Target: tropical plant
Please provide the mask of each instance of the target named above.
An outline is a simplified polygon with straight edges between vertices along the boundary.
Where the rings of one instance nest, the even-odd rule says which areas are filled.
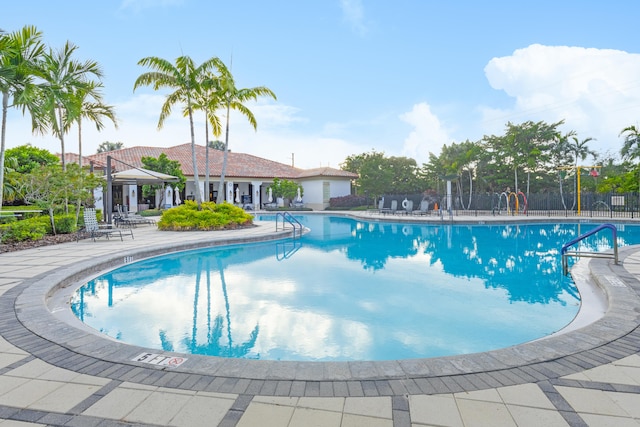
[[[201,230],[202,231],[235,228],[252,224],[253,216],[247,213],[241,208],[235,206],[229,203],[224,203],[218,204],[211,202],[201,203],[200,209],[194,201],[186,200],[184,204],[169,209],[163,212],[162,216],[157,224],[160,230],[183,231]]]
[[[156,57],[145,57],[139,61],[138,65],[149,67],[152,71],[141,74],[134,83],[134,91],[141,86],[152,86],[154,90],[164,88],[175,89],[172,93],[168,94],[162,107],[158,123],[158,129],[161,129],[166,118],[171,114],[172,108],[175,104],[183,104],[189,120],[194,178],[196,189],[196,202],[199,209],[202,202],[202,197],[199,179],[195,146],[195,134],[193,118],[193,109],[195,98],[201,89],[201,84],[204,77],[209,75],[214,69],[218,69],[222,63],[218,58],[210,58],[197,67],[189,56],[179,56],[174,64],[164,59]]]
[[[114,142],[104,141],[99,145],[97,149],[97,153],[101,153],[106,152],[118,150],[124,148],[124,143],[120,142]]]
[[[109,105],[104,104],[100,90],[102,83],[98,82],[90,82],[87,86],[78,90],[75,94],[75,100],[80,107],[79,113],[75,120],[78,125],[78,164],[82,168],[82,121],[84,117],[95,124],[98,131],[104,129],[103,117],[111,120],[117,129],[117,122],[114,107]]]
[[[50,131],[60,139],[62,168],[66,171],[65,146],[64,138],[72,123],[78,120],[82,113],[82,95],[95,91],[96,82],[91,79],[91,75],[101,79],[102,75],[101,68],[97,62],[89,60],[82,62],[73,59],[77,46],[67,41],[62,49],[57,50],[49,49],[39,64],[37,75],[40,79],[38,87],[41,105],[36,121],[35,130],[43,134]]]
[[[205,141],[207,141],[205,148],[205,201],[209,201],[209,189],[210,185],[209,180],[210,175],[209,156],[209,124],[211,124],[212,133],[216,136],[219,136],[221,132],[221,124],[219,119],[214,113],[220,106],[220,96],[219,79],[212,73],[207,74],[209,75],[204,76],[200,86],[200,90],[196,92],[193,108],[198,110],[202,110],[205,114]]]
[[[148,157],[142,157],[141,160],[143,167],[149,170],[177,177],[179,180],[175,185],[180,191],[185,187],[186,179],[182,172],[180,163],[175,160],[170,160],[165,153],[161,153],[158,158]],[[159,190],[164,190],[164,185],[143,185],[142,189],[144,197],[149,197],[154,195]],[[164,191],[160,191],[161,198],[155,206],[163,206]]]
[[[2,94],[2,119],[0,139],[0,209],[2,205],[2,194],[4,194],[4,170],[6,139],[6,122],[10,99],[14,100],[12,106],[20,106],[23,111],[27,110],[31,111],[32,121],[37,110],[36,103],[37,99],[34,95],[33,86],[33,75],[37,64],[44,52],[44,45],[41,40],[42,35],[34,26],[25,26],[19,31],[8,34],[0,34],[0,90]]]
[[[257,100],[258,97],[269,96],[276,100],[276,95],[268,88],[264,86],[260,86],[251,88],[237,88],[232,75],[228,68],[222,63],[218,70],[220,74],[218,82],[221,95],[222,104],[226,109],[225,141],[224,146],[223,162],[218,191],[217,202],[221,204],[224,193],[224,182],[228,160],[229,142],[230,109],[238,111],[245,116],[253,128],[257,131],[257,123],[254,115],[244,104],[251,100]]]
[[[624,140],[623,145],[620,152],[623,158],[633,160],[640,157],[640,129],[637,127],[632,125],[625,128],[620,132],[619,136],[624,136]]]
[[[29,144],[25,144],[17,147],[11,148],[6,150],[6,157],[15,159],[15,171],[19,173],[28,173],[37,167],[44,165],[55,165],[60,163],[60,159],[54,154],[45,149],[35,147]]]
[[[292,200],[296,197],[299,191],[301,196],[303,195],[303,189],[300,185],[293,181],[285,179],[274,178],[272,183],[269,187],[272,191],[273,196],[282,198]]]

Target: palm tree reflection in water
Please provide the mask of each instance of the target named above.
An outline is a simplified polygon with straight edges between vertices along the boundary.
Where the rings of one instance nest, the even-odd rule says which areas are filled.
[[[198,258],[198,266],[196,277],[193,311],[193,322],[191,338],[186,338],[182,340],[184,346],[190,349],[190,354],[200,354],[214,356],[236,358],[246,358],[256,343],[259,332],[259,324],[256,325],[250,335],[249,340],[238,345],[234,345],[231,326],[231,314],[227,288],[224,273],[224,268],[220,258],[216,258],[217,262],[225,308],[227,331],[227,345],[221,340],[223,336],[225,320],[221,314],[216,315],[212,326],[211,311],[212,300],[211,295],[210,261],[207,257],[206,263],[207,315],[207,324],[206,343],[198,344],[197,336],[198,328],[198,308],[202,267],[202,258]],[[163,350],[168,351],[174,351],[173,343],[167,338],[166,331],[160,329],[159,334]]]

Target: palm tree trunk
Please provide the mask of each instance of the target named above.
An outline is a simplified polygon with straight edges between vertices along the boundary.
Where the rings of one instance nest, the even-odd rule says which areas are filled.
[[[224,192],[224,181],[225,177],[228,158],[228,151],[229,129],[229,121],[230,107],[230,103],[228,100],[227,104],[227,108],[226,129],[224,149],[222,171],[221,169],[221,174],[217,199],[217,203],[222,203],[222,197],[225,193]]]
[[[6,127],[6,121],[8,106],[8,101],[9,95],[7,91],[3,91],[2,96],[2,119],[0,141],[0,210],[2,207],[4,192],[4,173],[5,151]]]
[[[205,196],[204,201],[210,201],[209,194],[209,179],[210,175],[209,154],[209,139],[208,116],[208,112],[205,108],[205,170]]]
[[[192,110],[189,105],[188,113],[189,111],[190,129],[191,134],[192,156],[193,167],[194,179],[194,184],[196,188],[196,201],[198,209],[200,211],[202,201],[202,197],[201,190],[199,182],[199,178],[197,164],[197,159],[195,147],[195,138],[193,118]]]
[[[59,137],[61,145],[61,159],[63,171],[66,171],[66,163],[64,135],[63,124],[62,112],[62,108],[58,108],[59,124]]]

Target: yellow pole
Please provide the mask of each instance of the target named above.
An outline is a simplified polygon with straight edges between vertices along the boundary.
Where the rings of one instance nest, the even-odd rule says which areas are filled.
[[[577,166],[576,168],[577,178],[577,202],[578,204],[577,213],[579,217],[581,213],[581,181],[580,174],[581,176],[580,170],[581,166]]]

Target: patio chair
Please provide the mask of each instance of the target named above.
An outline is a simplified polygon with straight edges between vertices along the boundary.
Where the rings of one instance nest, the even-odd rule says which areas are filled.
[[[135,214],[129,213],[127,209],[121,205],[116,205],[117,213],[114,217],[115,223],[130,227],[134,227],[139,224],[154,224],[155,222],[151,219]]]
[[[96,212],[95,208],[84,208],[84,228],[81,232],[87,233],[95,242],[97,238],[104,236],[108,239],[112,235],[119,235],[123,242],[123,234],[130,234],[133,240],[134,237],[131,229],[122,229],[115,227],[104,227],[100,226],[97,220]]]
[[[420,204],[420,206],[418,210],[413,211],[413,214],[418,215],[426,215],[430,214],[429,207],[429,201],[427,200],[422,200]]]
[[[391,206],[389,212],[389,213],[394,214],[398,213],[397,212],[398,202],[397,200],[392,200],[391,202]]]
[[[378,203],[378,213],[383,214],[385,214],[390,213],[390,208],[385,208],[384,205],[384,198],[381,198]]]

